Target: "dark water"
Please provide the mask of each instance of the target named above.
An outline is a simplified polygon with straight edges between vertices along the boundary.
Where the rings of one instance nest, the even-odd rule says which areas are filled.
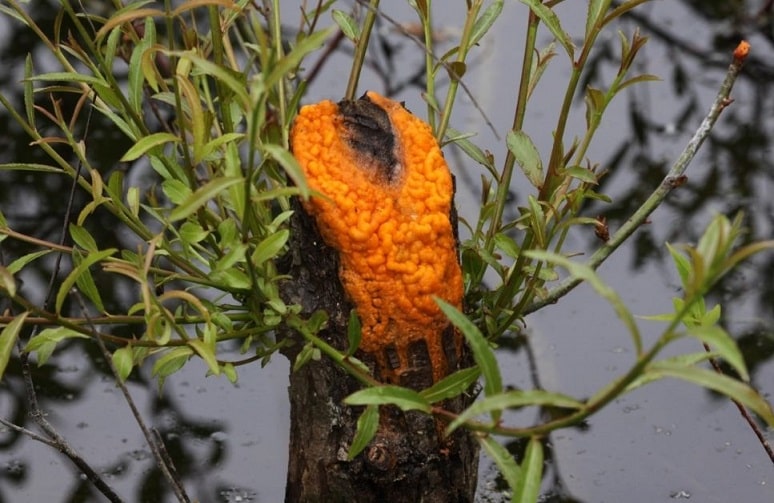
[[[740,35],[750,39],[753,58],[734,90],[735,101],[688,172],[688,180],[600,273],[638,315],[667,312],[679,285],[662,243],[695,241],[714,213],[746,212],[750,239],[772,238],[774,155],[772,25],[769,18],[756,16],[758,6],[722,1],[671,1],[644,6],[618,26],[628,34],[637,26],[651,38],[637,71],[662,75],[663,82],[635,88],[615,101],[589,155],[611,170],[605,188],[616,202],[587,209],[587,215],[605,214],[614,229],[657,184],[707,110]],[[554,433],[549,440],[543,501],[650,502],[690,499],[701,502],[774,502],[774,468],[755,437],[729,401],[681,382],[664,381],[636,391],[615,402],[580,427]],[[191,496],[202,501],[282,501],[287,453],[287,362],[276,356],[266,368],[255,365],[240,370],[240,383],[234,387],[224,379],[205,378],[205,366],[193,361],[159,392],[146,370],[132,379],[129,387],[146,421],[160,430]],[[166,487],[123,400],[92,345],[69,344],[33,376],[49,421],[127,501],[170,501]],[[628,368],[633,356],[627,335],[611,309],[583,286],[556,305],[528,317],[528,342],[504,343],[499,355],[508,383],[520,387],[539,386],[580,397],[587,396]],[[743,348],[755,386],[772,401],[774,393],[774,255],[760,256],[727,278],[709,300],[723,303],[723,323]],[[0,428],[0,502],[99,502],[99,498],[62,455],[21,435]],[[482,45],[465,80],[498,131],[505,131],[511,122],[525,14],[523,5],[507,1],[505,12]],[[0,173],[0,208],[18,230],[56,241],[69,184],[61,178]],[[424,111],[411,77],[423,57],[384,24],[379,32],[390,49],[378,52],[377,71],[365,75],[360,87],[399,94],[418,115]],[[560,54],[548,72],[529,109],[528,130],[542,152],[546,152],[568,69]],[[34,43],[29,34],[4,20],[0,21],[0,86],[8,93],[17,85],[19,65]],[[30,428],[17,361],[13,361],[0,387],[0,416]],[[476,141],[502,159],[505,145],[496,139],[464,96],[452,124],[459,130],[480,132]],[[479,174],[472,164],[450,152],[449,157],[459,180],[459,202],[462,216],[474,217]],[[0,161],[35,160],[26,140],[4,111],[0,111]],[[348,55],[336,54],[310,89],[309,100],[340,97]],[[616,70],[617,35],[611,30],[602,45],[591,82],[598,86]],[[94,127],[93,148],[109,147],[98,153],[109,166],[128,148],[119,134]],[[503,485],[485,459],[481,471],[481,501],[504,501]],[[565,2],[559,10],[566,31],[581,33],[585,2]],[[34,298],[42,296],[51,264],[45,262],[43,270],[25,277],[24,291]],[[461,5],[436,9],[439,27],[460,25]],[[592,232],[571,234],[566,250],[586,251],[595,245]],[[101,288],[110,306],[122,306],[124,285]],[[104,245],[127,242],[105,217]],[[701,350],[694,341],[684,340],[667,349],[667,355]],[[645,341],[655,341],[661,326],[643,321],[641,327]],[[414,19],[407,7],[389,6],[387,12],[401,21]],[[526,180],[514,181],[514,206],[525,199]],[[2,244],[6,258],[24,251],[8,240]],[[35,15],[52,20],[56,9],[41,4]],[[524,413],[510,418],[514,421],[535,421]],[[507,445],[519,453],[519,441]],[[573,124],[582,126],[582,111]]]

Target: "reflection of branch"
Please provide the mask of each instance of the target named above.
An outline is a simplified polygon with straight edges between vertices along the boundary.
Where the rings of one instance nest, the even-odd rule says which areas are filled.
[[[187,495],[166,452],[157,441],[158,434],[150,430],[145,423],[134,402],[113,361],[111,354],[100,337],[95,337],[98,346],[107,364],[115,378],[115,382],[121,391],[134,417],[137,424],[142,432],[159,468],[169,483],[179,501],[189,503],[190,499]],[[87,322],[90,320],[84,300],[78,291],[74,289],[73,293]],[[93,325],[91,330],[96,330]]]
[[[715,99],[708,113],[679,157],[659,185],[651,195],[629,219],[612,235],[610,239],[591,256],[586,265],[596,270],[626,239],[645,222],[647,218],[664,200],[684,173],[700,147],[708,136],[721,113],[732,101],[730,95],[734,83],[740,72],[747,54],[739,55],[735,52],[733,62],[729,67],[725,78]],[[540,299],[527,306],[523,313],[525,315],[533,312],[549,304],[554,303],[581,283],[581,279],[569,277],[561,282]]]
[[[28,353],[24,352],[19,341],[17,341],[17,348],[19,352],[23,379],[28,403],[28,415],[46,435],[49,441],[36,435],[31,438],[52,446],[65,455],[97,489],[111,502],[119,503],[123,501],[89,464],[76,452],[45,418],[44,412],[40,409],[29,365]],[[13,428],[26,434],[28,430]]]

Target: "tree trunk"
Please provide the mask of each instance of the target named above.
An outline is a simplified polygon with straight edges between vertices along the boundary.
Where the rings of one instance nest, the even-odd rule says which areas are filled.
[[[449,438],[441,438],[439,426],[432,417],[416,412],[403,412],[393,407],[381,407],[380,426],[376,436],[361,454],[351,461],[346,458],[362,408],[343,405],[344,398],[362,386],[327,357],[317,361],[312,360],[291,375],[289,393],[291,406],[290,449],[285,502],[472,502],[475,494],[478,462],[478,444],[470,433],[460,429]],[[309,315],[320,308],[329,314],[328,326],[319,335],[336,348],[344,350],[347,344],[347,322],[351,306],[339,281],[337,252],[324,244],[312,219],[296,203],[291,228],[290,251],[284,268],[292,279],[282,286],[283,295],[287,302],[303,305],[303,314]],[[464,396],[444,404],[449,410],[461,411],[473,398]],[[427,361],[427,376],[432,376],[426,348],[411,348],[417,362]],[[284,351],[293,363],[303,343],[296,335],[284,334],[296,338],[296,344]],[[412,387],[424,387],[429,380],[420,376],[404,383]],[[460,369],[472,365],[466,350],[455,366]],[[370,364],[374,363],[370,356],[358,352],[358,357]]]

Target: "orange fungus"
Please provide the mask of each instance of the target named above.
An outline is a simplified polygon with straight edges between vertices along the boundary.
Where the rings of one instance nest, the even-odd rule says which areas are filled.
[[[462,300],[462,277],[457,257],[455,236],[450,219],[454,182],[429,125],[406,110],[401,104],[369,91],[361,100],[336,103],[328,101],[302,107],[291,131],[293,153],[302,167],[310,187],[317,193],[304,203],[305,208],[315,219],[325,242],[339,252],[341,281],[361,320],[362,329],[361,350],[374,355],[382,379],[399,382],[401,374],[423,363],[412,357],[408,348],[418,341],[425,341],[434,382],[452,371],[453,363],[443,335],[453,333],[453,355],[458,353],[461,342],[432,297],[438,297],[460,308]]]

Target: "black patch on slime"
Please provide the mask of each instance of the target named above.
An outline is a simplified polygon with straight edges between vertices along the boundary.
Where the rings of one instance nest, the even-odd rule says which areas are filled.
[[[352,148],[369,158],[379,169],[380,173],[388,182],[392,182],[396,174],[398,163],[395,153],[395,137],[389,117],[386,111],[371,101],[365,94],[364,96],[357,100],[343,100],[338,103],[339,111],[344,120],[344,124],[348,132],[347,141]]]

